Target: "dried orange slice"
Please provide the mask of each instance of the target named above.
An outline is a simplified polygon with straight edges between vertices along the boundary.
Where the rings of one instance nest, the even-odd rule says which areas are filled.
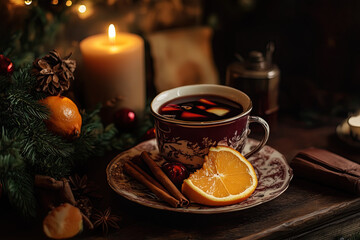
[[[198,203],[211,206],[221,206],[233,204],[240,202],[248,198],[253,193],[257,186],[258,180],[254,169],[250,162],[237,151],[229,147],[223,146],[219,146],[215,147],[211,147],[208,154],[205,158],[205,161],[202,168],[191,174],[190,177],[185,180],[182,186],[182,191],[191,201]]]

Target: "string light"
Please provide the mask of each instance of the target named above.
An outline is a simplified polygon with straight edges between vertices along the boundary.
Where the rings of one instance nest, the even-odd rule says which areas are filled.
[[[26,0],[24,1],[25,5],[30,5],[32,2],[32,0]]]
[[[58,0],[52,0],[52,4],[54,5],[58,5]]]
[[[71,0],[67,0],[66,2],[66,6],[69,7],[72,5],[72,1]]]

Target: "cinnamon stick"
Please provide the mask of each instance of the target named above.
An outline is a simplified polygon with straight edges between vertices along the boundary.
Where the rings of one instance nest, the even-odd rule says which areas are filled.
[[[88,227],[87,228],[91,230],[94,229],[94,225],[93,224],[85,214],[81,212],[81,213],[83,220],[84,225]]]
[[[69,182],[70,181],[65,178],[62,178],[61,181],[63,182],[63,186],[62,191],[63,199],[67,202],[75,206],[76,204],[76,202],[70,185]]]
[[[58,193],[60,198],[64,201],[69,203],[73,205],[75,205],[76,202],[70,186],[69,181],[65,178],[60,179],[62,180],[56,180],[53,178],[49,176],[39,175],[35,175],[34,185],[37,187],[44,189],[55,191]]]
[[[58,181],[53,178],[49,176],[39,175],[35,175],[34,185],[38,187],[39,187],[52,190],[58,190],[62,188],[63,188],[64,184],[63,181]]]
[[[124,163],[124,170],[130,175],[143,184],[151,190],[157,197],[171,205],[173,207],[177,207],[181,206],[180,201],[175,198],[172,196],[167,192],[159,188],[150,181],[132,166],[128,163]]]
[[[166,189],[158,182],[142,169],[135,163],[131,161],[128,162],[128,163],[130,166],[134,168],[142,175],[148,180],[156,186],[162,190],[166,192]]]
[[[178,200],[180,201],[180,206],[185,206],[189,204],[189,202],[173,183],[162,170],[155,162],[150,156],[148,152],[144,151],[141,154],[141,156],[144,161],[148,166],[155,177],[165,188],[168,192]]]

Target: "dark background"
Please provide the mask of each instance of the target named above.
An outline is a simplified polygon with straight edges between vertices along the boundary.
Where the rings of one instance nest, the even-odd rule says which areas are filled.
[[[266,45],[269,41],[273,41],[275,45],[274,62],[278,65],[281,71],[280,96],[279,103],[281,112],[290,112],[315,121],[319,120],[319,115],[336,116],[345,116],[359,107],[360,71],[359,50],[360,30],[359,1],[307,1],[284,0],[258,1],[249,1],[248,8],[238,3],[246,1],[222,1],[222,5],[217,1],[204,1],[205,16],[209,18],[212,14],[218,15],[218,23],[215,28],[214,49],[215,58],[221,77],[225,76],[226,67],[230,62],[235,61],[234,52],[246,57],[250,50],[258,50],[264,53]]]
[[[273,59],[281,71],[280,93],[279,99],[280,113],[289,113],[305,121],[310,126],[317,125],[336,117],[344,118],[360,109],[360,47],[360,2],[355,0],[269,0],[265,1],[255,0],[180,0],[176,1],[164,0],[88,0],[94,3],[94,15],[86,20],[76,19],[74,12],[66,19],[63,12],[65,0],[59,0],[59,6],[51,6],[48,0],[38,0],[39,9],[30,11],[25,7],[16,9],[10,0],[1,0],[0,5],[0,13],[3,19],[0,23],[0,53],[6,54],[9,44],[14,45],[18,51],[8,56],[14,61],[21,55],[21,60],[42,56],[59,44],[60,48],[72,51],[75,59],[79,57],[78,42],[87,36],[103,31],[110,21],[126,22],[127,16],[132,16],[129,30],[141,34],[180,27],[206,25],[210,26],[214,29],[213,52],[221,83],[225,82],[226,67],[235,60],[235,52],[246,58],[251,50],[265,51],[266,44],[272,41],[276,45]],[[141,27],[152,19],[148,17],[152,10],[159,18],[147,28]],[[182,8],[192,10],[192,13],[176,12],[175,3],[180,3]],[[151,64],[147,70],[150,84],[153,70]],[[21,36],[14,40],[14,34],[21,32]],[[173,11],[169,15],[166,11]],[[60,45],[67,40],[67,44]]]

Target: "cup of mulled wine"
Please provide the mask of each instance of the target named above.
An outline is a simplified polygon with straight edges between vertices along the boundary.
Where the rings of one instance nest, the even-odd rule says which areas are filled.
[[[264,136],[257,146],[243,156],[247,158],[256,153],[265,145],[268,139],[270,130],[268,124],[262,118],[250,115],[252,108],[252,103],[249,97],[241,91],[227,86],[212,84],[197,84],[184,86],[172,89],[162,92],[155,97],[151,104],[151,111],[155,119],[156,138],[160,154],[169,161],[178,161],[191,168],[200,168],[204,161],[204,156],[208,154],[210,146],[223,145],[228,146],[242,152],[249,132],[249,123],[258,123],[264,128]]]

